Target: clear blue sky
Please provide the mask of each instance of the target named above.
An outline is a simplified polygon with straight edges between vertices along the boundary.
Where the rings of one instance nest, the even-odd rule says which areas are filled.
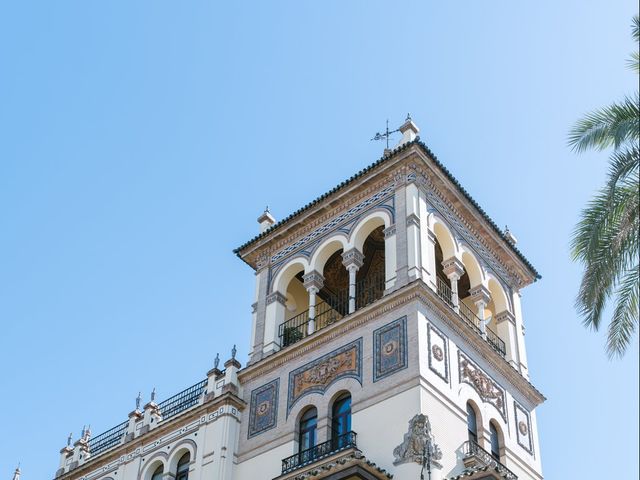
[[[637,79],[624,65],[633,47],[629,29],[636,1],[440,2],[327,2],[21,1],[0,5],[0,379],[0,478],[9,479],[17,461],[22,462],[24,480],[52,478],[68,433],[89,422],[96,434],[127,418],[139,389],[148,394],[155,385],[162,399],[203,378],[219,350],[224,361],[235,342],[244,361],[248,348],[254,274],[230,251],[258,232],[255,220],[267,203],[280,219],[378,158],[383,145],[368,141],[388,118],[397,126],[410,110],[428,145],[500,226],[507,223],[544,279],[522,292],[532,380],[549,399],[538,411],[544,469],[547,479],[593,479],[638,477],[638,341],[621,361],[606,360],[603,335],[585,331],[572,308],[581,270],[569,261],[569,236],[580,210],[604,178],[607,154],[574,155],[566,146],[567,130],[580,115],[635,90]]]

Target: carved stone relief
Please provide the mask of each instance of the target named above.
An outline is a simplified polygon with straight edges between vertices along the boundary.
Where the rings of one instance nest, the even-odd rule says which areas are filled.
[[[461,383],[466,383],[472,386],[484,402],[492,404],[498,411],[506,422],[506,411],[505,392],[500,386],[460,351],[458,351],[459,375]]]
[[[442,453],[439,447],[435,442],[435,438],[431,431],[431,426],[428,416],[423,414],[416,414],[409,422],[408,432],[404,435],[403,442],[395,448],[393,452],[394,458],[393,464],[397,466],[406,463],[415,463],[422,464],[425,457],[430,458],[432,466],[440,468],[439,462],[442,458]]]

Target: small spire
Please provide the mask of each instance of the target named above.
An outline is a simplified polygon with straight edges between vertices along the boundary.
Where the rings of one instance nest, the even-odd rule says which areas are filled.
[[[410,113],[407,113],[407,118],[406,116],[405,122],[411,121],[412,119]]]
[[[217,369],[218,369],[220,362],[220,360],[219,353],[216,353],[216,356],[214,360],[214,368]]]
[[[139,410],[140,408],[141,403],[142,399],[141,392],[139,392],[137,397],[136,398],[136,410]]]
[[[71,446],[73,434],[71,432],[67,438],[67,447],[70,447]]]
[[[154,402],[155,401],[156,393],[156,388],[154,387],[151,393],[151,402]]]
[[[13,479],[14,480],[20,480],[20,476],[21,472],[20,468],[20,464],[19,462],[14,472]]]
[[[508,226],[505,225],[504,233],[504,237],[508,240],[507,241],[513,245],[516,245],[517,241],[517,239],[511,232],[508,227]]]
[[[237,352],[236,346],[234,343],[231,353],[232,355],[232,359],[234,359],[235,360]]]

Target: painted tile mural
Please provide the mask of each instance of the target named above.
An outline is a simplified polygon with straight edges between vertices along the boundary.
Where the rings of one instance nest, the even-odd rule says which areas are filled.
[[[447,383],[449,382],[449,366],[448,362],[449,358],[447,337],[432,325],[428,323],[428,332],[427,336],[428,350],[428,358],[429,368]]]
[[[289,376],[287,413],[289,412],[295,403],[304,396],[311,393],[323,393],[333,383],[339,379],[348,377],[355,378],[362,384],[362,337],[355,341],[350,343],[290,372]]]
[[[374,331],[374,362],[373,381],[375,382],[384,378],[408,366],[407,344],[406,321],[406,316],[398,319]]]
[[[518,444],[531,454],[533,453],[532,441],[530,429],[531,430],[529,413],[522,407],[514,401],[515,418],[517,437]]]
[[[249,421],[248,436],[250,438],[276,426],[277,422],[278,399],[279,389],[279,379],[274,380],[253,390],[251,394],[250,417]]]

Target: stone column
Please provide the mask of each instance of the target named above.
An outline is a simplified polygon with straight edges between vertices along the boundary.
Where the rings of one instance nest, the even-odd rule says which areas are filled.
[[[416,279],[422,277],[422,255],[421,234],[420,229],[421,225],[420,218],[420,193],[417,184],[412,181],[407,184],[406,189],[406,212],[407,244],[407,274],[410,282]]]
[[[486,335],[485,306],[487,306],[491,299],[489,290],[483,285],[479,285],[472,288],[470,291],[471,298],[475,305],[477,309],[477,315],[480,320],[480,328],[483,336]]]
[[[437,292],[436,266],[435,259],[435,247],[437,239],[435,233],[430,228],[426,228],[426,239],[424,248],[425,252],[424,267],[427,271],[427,277],[429,280],[429,286]]]
[[[451,293],[451,301],[456,311],[459,311],[458,281],[464,273],[464,267],[461,261],[455,257],[452,257],[442,262],[444,274],[450,279]]]
[[[364,257],[362,253],[355,248],[352,248],[342,254],[343,264],[347,269],[349,273],[349,300],[348,313],[350,314],[356,311],[356,274],[359,269],[364,263]]]
[[[286,297],[277,291],[267,296],[266,301],[266,309],[264,325],[264,340],[263,355],[269,355],[278,351],[280,347],[279,326],[284,322],[285,314]]]
[[[249,364],[254,363],[260,360],[263,356],[263,351],[265,340],[265,324],[267,304],[268,286],[269,269],[268,265],[269,257],[263,254],[258,260],[257,269],[255,274],[256,278],[256,284],[254,298],[254,306],[252,306],[252,318],[253,322],[251,351],[249,355]]]
[[[303,284],[309,294],[309,319],[307,331],[307,334],[310,335],[314,333],[316,329],[316,324],[315,320],[316,316],[316,305],[318,292],[323,288],[324,282],[324,278],[320,272],[314,270],[308,273],[303,276]]]
[[[495,315],[497,334],[505,343],[506,351],[506,359],[517,371],[519,361],[517,351],[517,341],[516,318],[510,311],[506,310]]]

